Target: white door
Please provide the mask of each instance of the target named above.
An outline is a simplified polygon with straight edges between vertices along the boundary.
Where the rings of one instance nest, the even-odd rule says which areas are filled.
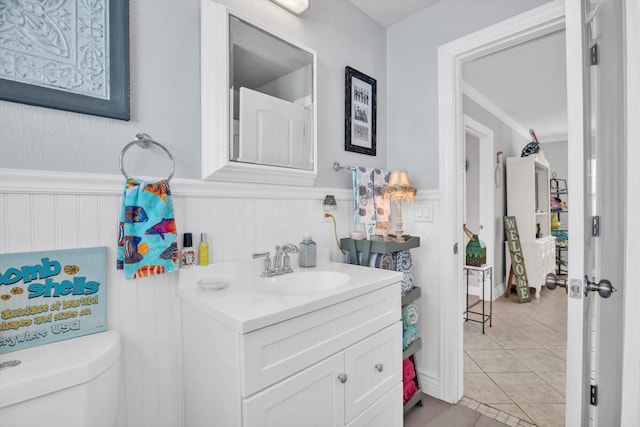
[[[621,185],[624,175],[622,154],[624,150],[621,38],[622,32],[621,2],[603,1],[597,9],[593,0],[566,1],[569,158],[583,160],[569,162],[568,174],[571,197],[569,212],[569,256],[566,419],[566,426],[584,426],[588,425],[613,426],[620,424],[622,337],[622,293],[618,292],[604,300],[610,289],[604,280],[608,279],[617,287],[622,287],[624,251],[624,226],[623,195]],[[601,53],[599,65],[591,65],[590,45],[601,31],[598,47]],[[597,399],[592,398],[591,385],[598,385]],[[599,285],[600,292],[585,290]]]
[[[238,161],[306,169],[310,169],[312,156],[309,147],[304,144],[305,107],[300,105],[246,88],[240,87],[240,120]]]

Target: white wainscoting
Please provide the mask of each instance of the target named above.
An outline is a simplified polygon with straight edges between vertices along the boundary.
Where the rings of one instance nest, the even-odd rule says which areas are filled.
[[[176,295],[179,273],[128,281],[115,269],[117,229],[124,180],[122,176],[24,170],[0,169],[0,253],[102,246],[108,247],[108,305],[109,327],[122,333],[124,348],[124,368],[119,427],[175,427],[183,425],[181,377],[180,307]],[[275,244],[300,241],[303,235],[311,234],[319,247],[329,247],[331,259],[336,261],[342,259],[333,235],[333,222],[322,222],[320,204],[326,194],[333,194],[339,203],[336,218],[339,237],[343,237],[358,226],[352,223],[352,191],[345,189],[303,188],[221,183],[175,179],[171,183],[178,234],[191,231],[196,238],[200,232],[208,232],[211,261],[218,262],[250,257],[253,252],[273,250]],[[424,344],[418,356],[418,367],[425,391],[437,396],[439,387],[440,341],[439,317],[440,283],[438,264],[438,197],[436,192],[419,192],[417,200],[426,200],[432,207],[432,222],[414,222],[414,211],[410,203],[404,210],[406,232],[421,237],[421,247],[413,250],[415,283],[423,288],[423,296],[418,302],[421,314],[420,326]]]

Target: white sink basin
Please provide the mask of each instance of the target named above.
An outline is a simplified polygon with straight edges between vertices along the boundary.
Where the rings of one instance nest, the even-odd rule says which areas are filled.
[[[332,271],[302,271],[262,279],[256,288],[259,292],[282,295],[302,295],[318,293],[338,288],[346,284],[351,280],[351,276],[344,273]]]

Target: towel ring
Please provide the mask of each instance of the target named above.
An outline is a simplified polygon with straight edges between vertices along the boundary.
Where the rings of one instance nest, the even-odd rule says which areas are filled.
[[[171,171],[169,175],[165,180],[170,181],[173,176],[175,164],[174,158],[166,147],[154,140],[146,133],[137,133],[136,136],[136,140],[132,141],[126,145],[120,153],[119,164],[120,169],[126,179],[130,179],[129,175],[125,172],[123,164],[123,159],[126,152],[131,146],[136,145],[146,149],[152,144],[156,145],[166,152],[171,162]]]

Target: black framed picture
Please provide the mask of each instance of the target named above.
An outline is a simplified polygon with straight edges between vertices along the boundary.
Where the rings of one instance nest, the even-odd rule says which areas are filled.
[[[104,0],[87,1],[75,0],[59,0],[52,2],[7,2],[0,10],[0,22],[3,22],[0,46],[0,99],[32,105],[125,120],[130,120],[129,29],[129,0],[112,1]]]
[[[348,66],[345,69],[345,150],[373,156],[376,155],[376,80]]]

